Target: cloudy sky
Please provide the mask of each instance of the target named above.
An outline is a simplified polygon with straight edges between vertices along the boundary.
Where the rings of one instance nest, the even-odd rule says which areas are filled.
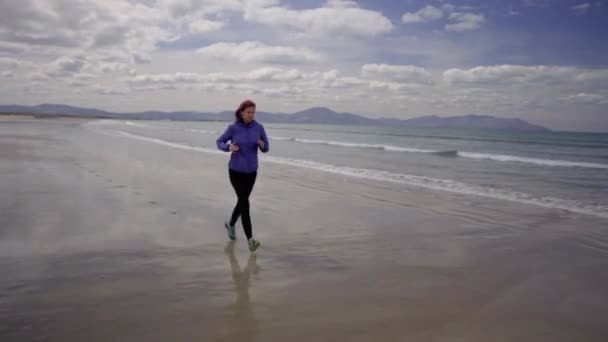
[[[326,106],[338,111],[349,111],[372,117],[410,117],[433,114],[447,116],[472,113],[521,118],[556,129],[608,131],[608,23],[608,1],[528,0],[502,1],[332,0],[0,0],[0,104],[21,104],[60,103],[123,112],[155,109],[213,111],[234,109],[243,98],[253,98],[258,104],[258,111],[291,112],[314,106]]]

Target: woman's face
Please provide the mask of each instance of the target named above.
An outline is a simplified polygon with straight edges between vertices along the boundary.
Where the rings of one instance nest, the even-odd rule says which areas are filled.
[[[242,117],[244,122],[248,123],[252,121],[254,121],[253,120],[255,116],[255,107],[246,107],[242,112]]]

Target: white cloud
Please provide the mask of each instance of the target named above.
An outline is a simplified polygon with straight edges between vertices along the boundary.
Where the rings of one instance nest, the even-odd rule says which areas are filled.
[[[70,87],[82,89],[86,87],[87,87],[87,83],[80,80],[71,80],[66,83],[70,86]]]
[[[63,74],[74,73],[78,73],[82,69],[85,64],[85,59],[82,57],[62,57],[55,60],[51,65],[51,73],[60,75]]]
[[[455,11],[456,7],[454,5],[447,3],[445,5],[444,3],[441,7],[444,12],[451,12]]]
[[[0,57],[0,66],[2,66],[4,68],[9,68],[14,69],[19,67],[23,62],[19,60],[14,58]]]
[[[340,89],[344,89],[353,88],[366,85],[368,83],[356,77],[350,76],[342,76],[340,72],[334,69],[329,71],[318,74],[319,73],[314,73],[308,78],[312,78],[313,82],[310,84],[310,88]]]
[[[417,23],[428,22],[440,19],[443,17],[443,13],[440,9],[430,5],[427,6],[413,13],[409,12],[403,14],[402,18],[402,22],[406,24]]]
[[[77,79],[80,81],[91,80],[99,74],[107,74],[110,72],[117,72],[119,63],[102,63],[95,61],[91,61],[83,54],[73,54],[75,55],[59,57],[47,64],[36,64],[29,62],[22,62],[22,69],[29,71],[28,79],[34,79],[42,84],[46,81],[54,81],[48,85],[52,84],[57,85],[57,81],[66,82],[70,82]]]
[[[49,79],[47,75],[39,72],[31,72],[26,75],[27,79],[31,81],[46,81]]]
[[[396,93],[405,93],[416,94],[420,92],[416,88],[411,85],[397,82],[385,81],[370,81],[369,86],[370,89],[382,91],[388,91]]]
[[[39,1],[35,0],[22,0],[19,4],[9,1],[0,1],[0,49],[5,48],[19,49],[20,46],[26,46],[30,55],[44,56],[48,59],[54,59],[81,51],[86,51],[88,59],[92,61],[110,54],[125,61],[130,61],[134,55],[145,55],[155,50],[158,42],[173,39],[178,35],[176,29],[172,28],[165,15],[158,9],[144,4],[121,0],[90,0],[86,1],[56,0]]]
[[[417,66],[407,65],[398,65],[376,64],[364,64],[361,69],[361,73],[363,77],[368,78],[401,82],[408,83],[415,83],[428,85],[433,83],[433,76],[425,69]]]
[[[136,64],[147,64],[151,63],[151,58],[149,55],[145,54],[138,53],[134,53],[131,57],[131,61]]]
[[[154,74],[143,74],[137,75],[129,79],[128,83],[133,90],[146,92],[156,90],[203,90],[213,92],[232,92],[237,90],[251,92],[256,88],[254,86],[258,81],[272,84],[273,79],[263,79],[268,76],[261,73],[229,73],[225,72],[207,73],[188,73],[178,72],[176,73]]]
[[[266,81],[291,81],[303,78],[304,77],[302,73],[296,69],[285,70],[280,68],[267,67],[254,70],[248,73],[247,74],[246,78],[251,80]]]
[[[242,7],[242,1],[234,0],[156,0],[156,6],[171,16],[171,18],[175,19],[192,16],[210,15],[228,11],[239,11]]]
[[[495,66],[481,66],[468,69],[461,69],[455,68],[449,69],[443,72],[443,80],[449,84],[512,84],[523,83],[533,81],[551,81],[556,79],[565,80],[572,79],[576,74],[577,69],[569,67],[545,66],[531,66],[509,65],[499,65]]]
[[[130,92],[129,91],[128,89],[124,87],[108,86],[103,86],[99,85],[94,87],[93,86],[94,91],[98,94],[103,95],[124,95]]]
[[[479,29],[485,21],[484,15],[480,14],[466,13],[458,12],[450,13],[449,20],[453,23],[445,25],[445,29],[448,31],[460,32]]]
[[[332,0],[317,8],[312,9],[296,10],[277,5],[278,1],[250,1],[246,3],[244,18],[248,21],[275,27],[287,27],[317,36],[338,35],[372,37],[390,32],[393,28],[392,22],[380,12],[360,8],[354,1]]]
[[[498,65],[500,66],[481,66],[468,69],[449,69],[443,72],[444,83],[437,86],[434,90],[435,94],[432,98],[441,100],[438,108],[459,108],[466,112],[504,113],[506,115],[518,116],[528,120],[532,118],[541,124],[560,129],[608,130],[604,117],[608,103],[608,69],[599,69],[593,70],[574,67],[544,66]]]
[[[562,98],[562,100],[571,104],[608,104],[608,97],[603,95],[596,94],[590,93],[578,93]]]
[[[597,70],[582,71],[576,74],[575,80],[581,82],[587,82],[596,84],[600,85],[601,84],[608,85],[608,69],[601,69]]]
[[[0,41],[0,53],[4,52],[5,53],[23,53],[27,51],[28,50],[28,46],[24,44],[9,42],[4,41]]]
[[[100,63],[96,66],[94,70],[100,73],[105,73],[103,74],[118,72],[123,73],[127,73],[131,70],[129,65],[124,63],[112,62],[110,63]]]
[[[292,81],[308,77],[296,69],[286,69],[270,67],[266,67],[252,70],[246,73],[231,73],[225,72],[203,73],[185,73],[181,72],[162,74],[145,74],[137,75],[131,78],[130,82],[137,85],[156,84],[176,84],[183,85],[188,84],[221,83],[241,83],[264,82],[279,82]]]
[[[15,77],[14,73],[11,71],[6,71],[2,72],[2,77],[9,79],[14,79]]]
[[[155,7],[166,19],[165,23],[176,36],[185,36],[189,34],[201,34],[220,30],[226,26],[227,22],[222,19],[226,13],[242,12],[243,6],[243,1],[239,0],[156,0]]]
[[[204,33],[219,30],[225,26],[225,22],[207,20],[205,19],[199,19],[189,23],[189,29],[191,33]]]
[[[178,73],[166,74],[143,74],[137,75],[130,80],[131,83],[136,84],[158,84],[181,83],[194,83],[204,81],[204,76],[199,74],[193,73],[186,73],[176,72]]]
[[[307,63],[316,62],[321,60],[321,56],[317,53],[307,48],[297,48],[285,46],[269,46],[259,42],[253,41],[248,41],[239,43],[230,43],[222,42],[213,44],[197,50],[201,56],[234,60],[242,62],[286,64],[293,63]]]
[[[211,73],[184,73],[162,74],[148,74],[138,75],[132,78],[129,83],[136,89],[140,90],[161,89],[204,89],[212,91],[225,91],[229,89],[245,90],[267,95],[277,92],[301,96],[303,92],[324,96],[328,90],[344,90],[360,88],[365,89],[371,87],[371,82],[353,76],[343,75],[336,69],[323,72],[318,71],[303,73],[296,69],[266,68],[254,69],[247,73],[229,73],[225,72]],[[275,89],[269,92],[262,89]],[[290,91],[285,91],[287,85]],[[272,85],[282,85],[277,87]]]
[[[255,95],[259,94],[271,97],[271,98],[276,99],[278,98],[284,101],[294,101],[302,100],[306,94],[304,90],[300,88],[289,85],[283,85],[283,86],[272,88],[262,88],[252,87],[250,91]]]
[[[416,86],[420,86],[420,83],[407,83],[390,80],[380,81],[373,79],[364,79],[351,75],[345,74],[335,69],[324,71],[302,72],[296,69],[285,69],[268,67],[254,70],[248,73],[223,73],[201,74],[191,77],[201,83],[210,82],[222,82],[228,84],[235,84],[252,89],[284,89],[283,87],[273,88],[271,84],[283,84],[287,81],[291,90],[297,89],[299,91],[287,92],[302,96],[304,91],[308,95],[313,94],[318,97],[325,97],[332,91],[368,91],[373,90],[399,92],[413,92]],[[179,75],[171,76],[163,75],[154,79],[165,81],[169,79],[179,78]],[[412,75],[411,77],[419,81],[418,77]],[[264,95],[270,93],[259,91]]]
[[[572,10],[576,13],[580,15],[586,14],[591,8],[591,4],[589,3],[582,3],[571,7]]]

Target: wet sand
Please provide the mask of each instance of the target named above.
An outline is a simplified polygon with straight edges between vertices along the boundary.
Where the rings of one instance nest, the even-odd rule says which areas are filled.
[[[237,241],[229,244],[222,225],[236,200],[227,177],[226,156],[197,153],[104,134],[83,127],[87,120],[42,120],[18,119],[0,121],[0,341],[13,341],[536,341],[608,341],[608,222],[603,219],[556,210],[354,179],[308,170],[263,163],[251,200],[254,233],[263,243],[256,257],[250,256],[239,224]]]

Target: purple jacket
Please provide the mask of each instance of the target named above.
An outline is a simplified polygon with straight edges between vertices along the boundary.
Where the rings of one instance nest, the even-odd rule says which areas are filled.
[[[263,125],[254,120],[248,124],[240,121],[234,123],[228,126],[227,130],[216,140],[217,148],[228,153],[230,145],[226,142],[230,141],[239,147],[239,151],[231,153],[229,164],[229,168],[235,171],[245,173],[252,173],[257,171],[258,167],[258,148],[265,153],[269,151],[269,142]],[[264,143],[264,147],[260,148],[257,142],[260,138]]]

